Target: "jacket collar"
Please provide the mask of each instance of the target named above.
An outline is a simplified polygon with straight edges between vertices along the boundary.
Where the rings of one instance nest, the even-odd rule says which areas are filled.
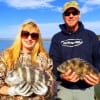
[[[69,32],[66,28],[66,24],[60,24],[59,26],[61,30],[64,34],[70,34],[68,35],[72,34],[72,32]],[[74,33],[77,33],[84,29],[84,24],[83,26],[82,22],[78,21],[80,22],[78,22],[79,26],[78,30],[75,32]]]

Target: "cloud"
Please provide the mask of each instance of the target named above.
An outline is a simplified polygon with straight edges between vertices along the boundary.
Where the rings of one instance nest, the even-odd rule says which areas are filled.
[[[57,2],[57,0],[0,0],[0,2],[4,2],[5,3],[9,6],[13,7],[17,9],[31,9],[46,8],[50,8],[51,9],[52,7],[52,10],[60,12],[62,11],[62,7],[55,5],[51,4],[54,2]],[[94,10],[97,8],[95,7],[100,7],[100,0],[79,0],[79,3],[82,3],[81,10],[81,11],[83,14]]]
[[[90,5],[98,5],[99,7],[100,3],[100,0],[87,0],[86,3]]]
[[[85,22],[84,23],[85,27],[95,32],[95,33],[100,35],[100,21],[88,22],[89,21]]]
[[[87,1],[83,0],[79,0],[79,1],[82,5],[81,6],[81,10],[82,14],[84,14],[92,11],[97,9],[99,7],[100,9],[100,0],[85,0]]]
[[[15,38],[15,36],[16,36],[20,25],[12,25],[8,26],[0,28],[0,38]]]
[[[40,29],[42,37],[45,38],[52,38],[53,35],[59,31],[60,31],[59,26],[60,23],[47,23],[45,24],[39,24]]]
[[[93,11],[94,8],[93,7],[89,7],[89,5],[83,5],[81,9],[80,7],[81,14],[85,14],[91,11]]]
[[[62,12],[62,7],[56,6],[53,7],[55,8],[51,9],[58,12]]]
[[[100,5],[100,0],[85,0],[87,1],[83,0],[80,0],[78,1],[84,3],[82,4],[94,5]]]
[[[52,2],[56,0],[0,0],[3,2],[7,4],[12,7],[19,9],[27,9],[25,8],[33,9],[47,7],[47,8],[51,8],[54,6],[50,4]]]

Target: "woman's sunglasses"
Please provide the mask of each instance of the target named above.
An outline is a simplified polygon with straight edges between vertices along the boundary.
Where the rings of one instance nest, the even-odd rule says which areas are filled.
[[[71,13],[74,17],[75,16],[79,14],[79,11],[75,10],[76,11],[68,11],[64,12],[64,16],[70,16]]]
[[[36,32],[32,33],[31,33],[27,31],[22,31],[21,33],[21,37],[26,39],[27,38],[30,36],[32,37],[30,38],[37,40],[39,37],[39,33],[34,33]]]

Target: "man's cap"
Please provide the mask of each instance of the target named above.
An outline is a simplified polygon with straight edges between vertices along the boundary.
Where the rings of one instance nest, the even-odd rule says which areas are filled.
[[[78,10],[79,11],[80,11],[79,6],[79,4],[75,1],[69,1],[71,2],[66,2],[64,5],[63,9],[63,13],[70,8],[74,8]]]

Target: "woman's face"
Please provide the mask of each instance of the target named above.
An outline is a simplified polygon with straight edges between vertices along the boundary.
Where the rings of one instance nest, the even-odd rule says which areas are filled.
[[[38,41],[39,35],[39,34],[32,25],[26,25],[23,29],[21,33],[21,39],[22,47],[22,51],[31,52],[34,47],[34,44],[35,46],[37,39]]]

